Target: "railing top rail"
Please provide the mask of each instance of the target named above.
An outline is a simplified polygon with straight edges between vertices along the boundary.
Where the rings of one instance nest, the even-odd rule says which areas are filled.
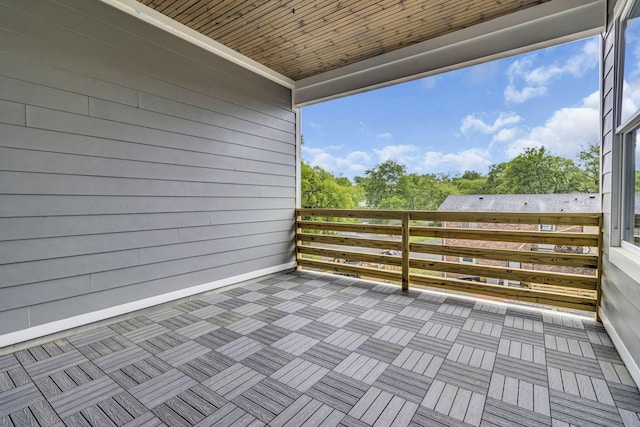
[[[493,223],[564,225],[600,226],[602,219],[602,212],[581,212],[577,213],[557,212],[497,212],[419,211],[393,210],[339,209],[319,209],[303,208],[295,210],[298,216],[312,216],[362,219],[401,219],[403,214],[409,213],[412,220],[464,222]]]

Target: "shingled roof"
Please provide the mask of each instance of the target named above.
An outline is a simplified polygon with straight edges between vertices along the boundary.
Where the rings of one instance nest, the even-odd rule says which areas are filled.
[[[514,212],[567,212],[571,213],[584,212],[600,212],[600,206],[599,195],[593,194],[577,193],[573,194],[515,194],[493,195],[449,195],[437,210],[442,211],[469,211]]]

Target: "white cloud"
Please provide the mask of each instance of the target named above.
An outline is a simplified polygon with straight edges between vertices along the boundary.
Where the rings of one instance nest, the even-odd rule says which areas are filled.
[[[389,132],[382,132],[384,133],[379,133],[377,136],[377,138],[382,139],[391,139],[393,138],[393,134]]]
[[[423,89],[427,89],[428,90],[433,89],[436,85],[438,80],[438,76],[431,76],[424,78],[420,79],[420,82]]]
[[[565,75],[580,77],[588,70],[598,65],[599,56],[599,47],[596,39],[591,39],[584,43],[580,52],[568,58],[564,62],[534,67],[533,61],[536,56],[535,54],[513,62],[507,72],[509,82],[504,91],[505,100],[509,103],[522,103],[532,98],[544,96],[548,93],[547,85],[553,81]]]
[[[504,150],[508,157],[512,158],[522,153],[525,149],[543,146],[555,155],[571,158],[575,158],[580,150],[590,144],[596,143],[599,139],[599,109],[597,99],[599,95],[597,91],[584,98],[582,106],[562,108],[554,112],[552,116],[541,126],[535,127],[516,139],[508,139],[506,133],[499,139],[494,137],[494,141],[508,143]]]
[[[547,94],[547,87],[525,87],[519,90],[515,88],[511,83],[504,89],[504,96],[507,103],[511,103],[520,104],[525,102],[530,99],[543,96]]]
[[[506,142],[513,141],[521,135],[523,131],[520,127],[513,127],[511,128],[506,128],[502,129],[497,133],[493,137],[492,142]]]
[[[315,148],[303,146],[302,149],[303,155],[307,162],[312,166],[318,166],[336,175],[344,174],[351,176],[361,174],[368,168],[372,166],[372,159],[368,153],[360,151],[355,151],[348,153],[345,157],[335,156],[320,148]]]
[[[423,157],[423,167],[425,170],[432,171],[442,170],[442,166],[445,165],[451,170],[456,170],[462,172],[472,170],[478,171],[488,167],[492,164],[490,152],[479,148],[473,148],[455,153],[449,153],[445,154],[441,152],[431,151],[425,153]]]
[[[515,124],[521,121],[521,117],[514,113],[500,113],[493,123],[487,123],[480,118],[476,114],[469,115],[464,118],[460,129],[463,134],[467,135],[468,132],[472,130],[476,130],[486,134],[494,133],[503,127]]]
[[[314,130],[322,130],[323,128],[323,126],[319,123],[311,121],[306,122],[306,123],[309,127],[310,128]]]
[[[388,160],[392,160],[398,163],[406,165],[413,163],[416,157],[420,151],[419,147],[412,145],[389,145],[391,146],[386,146],[381,149],[373,149],[373,151],[377,156],[380,163]]]

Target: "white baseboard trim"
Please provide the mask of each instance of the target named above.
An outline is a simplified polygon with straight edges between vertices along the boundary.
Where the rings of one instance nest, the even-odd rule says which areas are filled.
[[[638,387],[640,387],[640,368],[625,345],[615,329],[609,320],[605,312],[600,308],[599,315],[604,327],[621,357],[632,378]]]
[[[9,333],[0,336],[0,348],[35,339],[110,318],[125,314],[194,295],[241,282],[294,268],[297,262],[291,262],[215,281],[151,297],[91,312]]]

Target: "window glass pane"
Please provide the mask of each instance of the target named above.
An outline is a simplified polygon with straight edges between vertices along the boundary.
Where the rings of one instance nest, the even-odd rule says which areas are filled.
[[[634,134],[628,136],[625,141],[624,151],[625,167],[624,183],[625,195],[624,204],[625,220],[625,240],[634,245],[640,247],[640,171],[639,167],[640,163],[640,144],[637,143],[640,136],[640,130],[636,130]]]
[[[625,22],[624,39],[625,46],[624,57],[624,67],[623,71],[624,75],[622,104],[621,113],[621,124],[623,124],[640,110],[640,1],[632,9],[628,18]]]

